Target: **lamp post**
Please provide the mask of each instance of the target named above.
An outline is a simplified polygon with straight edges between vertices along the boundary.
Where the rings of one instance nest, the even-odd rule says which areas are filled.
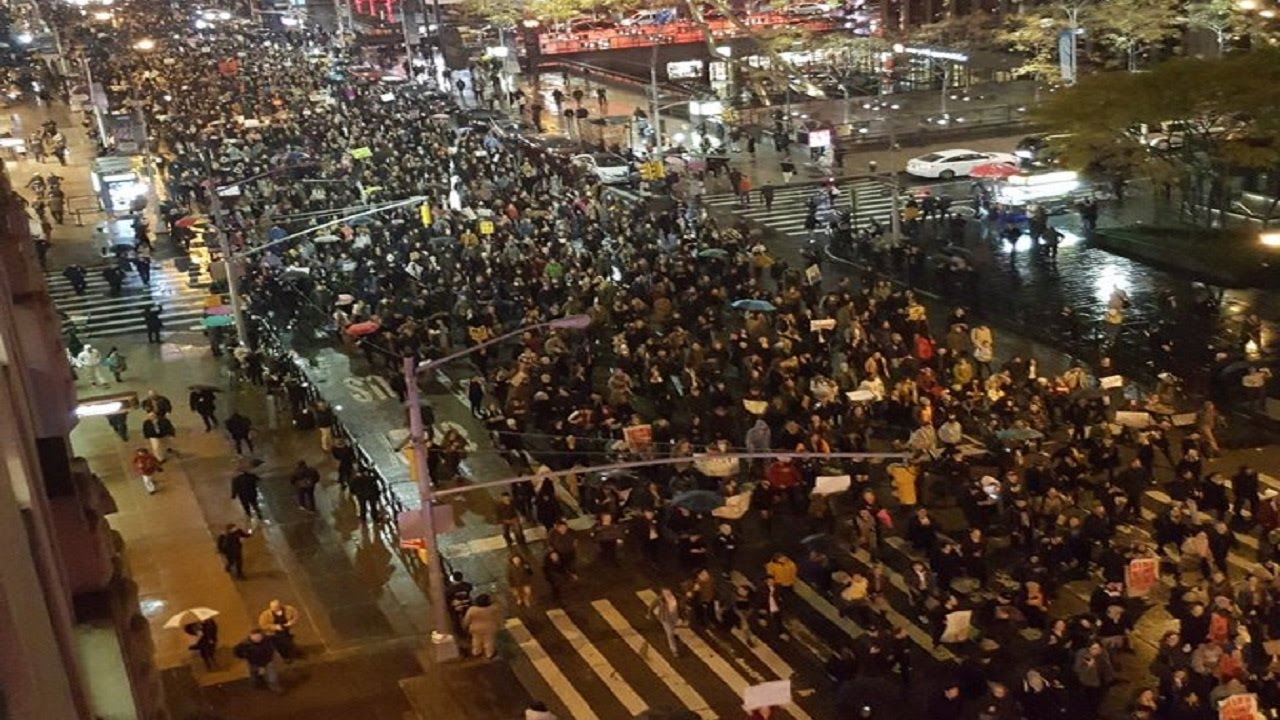
[[[435,370],[449,363],[528,332],[540,329],[584,329],[590,325],[592,319],[587,315],[574,315],[541,323],[528,325],[438,359],[417,363],[413,357],[404,357],[403,370],[406,386],[406,403],[408,407],[411,445],[414,451],[414,461],[422,506],[420,512],[423,548],[426,559],[428,578],[428,597],[431,615],[431,641],[435,656],[438,662],[458,658],[458,650],[447,612],[445,581],[442,564],[437,554],[437,542],[433,511],[436,494],[431,481],[418,381],[418,374]]]

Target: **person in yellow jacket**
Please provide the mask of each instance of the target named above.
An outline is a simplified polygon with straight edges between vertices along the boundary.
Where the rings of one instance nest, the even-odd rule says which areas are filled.
[[[778,586],[786,591],[792,591],[797,581],[798,571],[794,561],[782,553],[775,553],[765,567],[768,576],[772,578]]]
[[[893,464],[887,469],[890,475],[895,496],[903,506],[914,506],[918,504],[917,487],[920,471],[919,466],[911,464]]]

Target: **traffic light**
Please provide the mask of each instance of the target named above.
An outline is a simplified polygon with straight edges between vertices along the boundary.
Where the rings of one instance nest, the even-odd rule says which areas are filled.
[[[642,164],[640,170],[641,178],[646,181],[652,182],[662,180],[665,176],[665,170],[663,164],[660,160],[651,160]]]

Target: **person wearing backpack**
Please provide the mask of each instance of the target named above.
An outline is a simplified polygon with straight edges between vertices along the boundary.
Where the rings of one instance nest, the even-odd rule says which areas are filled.
[[[243,571],[243,541],[252,535],[252,530],[245,530],[240,528],[234,523],[229,523],[223,533],[219,535],[216,541],[217,552],[224,558],[224,570],[238,579],[245,579]]]

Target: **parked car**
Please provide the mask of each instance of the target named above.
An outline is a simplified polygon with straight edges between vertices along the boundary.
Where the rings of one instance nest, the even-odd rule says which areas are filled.
[[[784,9],[784,14],[793,16],[804,17],[814,17],[830,15],[834,11],[834,6],[823,2],[809,2],[805,1],[791,4]]]
[[[1230,128],[1218,122],[1210,127],[1206,128],[1197,123],[1186,121],[1164,121],[1159,123],[1152,124],[1142,123],[1131,131],[1142,143],[1155,150],[1168,150],[1181,148],[1186,142],[1187,135],[1222,135],[1229,132]]]
[[[569,21],[569,28],[571,32],[587,32],[599,30],[611,30],[617,28],[617,23],[609,20],[585,17],[583,18],[576,18]]]
[[[622,21],[622,25],[627,26],[636,26],[657,25],[672,22],[675,18],[676,14],[674,9],[668,8],[658,8],[656,9],[648,9],[637,11]]]
[[[1025,164],[1034,165],[1056,165],[1060,159],[1060,152],[1055,144],[1072,136],[1069,134],[1057,134],[1041,133],[1028,136],[1019,141],[1014,152]]]
[[[572,157],[573,162],[590,171],[603,184],[623,184],[630,183],[635,179],[637,174],[633,171],[631,163],[618,154],[605,152],[578,154]]]
[[[905,171],[912,176],[947,180],[957,177],[968,176],[975,166],[988,163],[1005,163],[1019,165],[1019,158],[1012,153],[983,152],[961,149],[949,149],[931,153],[909,160]]]

